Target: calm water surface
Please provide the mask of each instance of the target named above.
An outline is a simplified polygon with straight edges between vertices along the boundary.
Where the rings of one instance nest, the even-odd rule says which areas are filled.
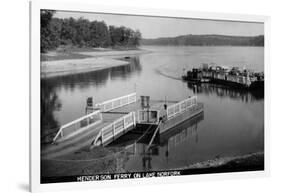
[[[135,148],[139,153],[122,161],[122,165],[126,170],[135,171],[165,169],[179,168],[195,162],[211,159],[217,156],[223,156],[240,155],[252,152],[263,151],[264,145],[264,98],[254,93],[243,92],[226,88],[220,88],[210,85],[203,85],[195,89],[192,85],[185,83],[180,80],[183,68],[188,69],[199,66],[203,63],[215,63],[220,65],[245,67],[258,71],[263,71],[264,65],[264,51],[262,47],[164,47],[148,46],[142,48],[153,52],[131,58],[130,65],[112,68],[99,71],[42,80],[42,126],[41,130],[43,143],[49,141],[57,131],[57,127],[85,114],[86,97],[94,96],[94,102],[99,102],[133,92],[136,88],[138,94],[149,95],[154,99],[181,100],[187,96],[197,94],[199,101],[204,103],[204,114],[196,117],[179,126],[172,132],[158,137],[155,145],[148,154],[142,154],[145,144],[137,144]]]

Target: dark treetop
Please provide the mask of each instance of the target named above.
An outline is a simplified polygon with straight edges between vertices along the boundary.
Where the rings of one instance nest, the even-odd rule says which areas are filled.
[[[103,21],[91,21],[83,18],[75,19],[71,17],[66,19],[53,18],[55,11],[49,10],[41,10],[41,53],[51,49],[54,49],[61,45],[72,45],[82,47],[117,47],[136,48],[139,44],[141,38],[141,34],[139,30],[133,30],[129,28],[123,26],[119,27],[113,26],[109,26]]]

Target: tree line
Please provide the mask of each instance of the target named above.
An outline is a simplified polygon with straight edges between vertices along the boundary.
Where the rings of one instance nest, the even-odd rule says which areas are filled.
[[[201,46],[230,46],[228,45],[235,46],[264,46],[264,37],[263,35],[257,36],[236,36],[214,35],[182,35],[184,36],[158,38],[156,39],[142,39],[141,44],[148,45],[176,45],[183,46],[181,45]]]
[[[109,26],[103,21],[90,21],[81,17],[82,18],[77,19],[71,18],[62,19],[53,17],[55,11],[49,10],[41,10],[41,52],[45,52],[48,50],[54,49],[62,45],[71,45],[81,47],[105,47],[103,48],[112,47],[132,47],[136,48],[140,44],[141,34],[139,30],[133,30],[127,27],[122,26],[118,27],[110,25]]]

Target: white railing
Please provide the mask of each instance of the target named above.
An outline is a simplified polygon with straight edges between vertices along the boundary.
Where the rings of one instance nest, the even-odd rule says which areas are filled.
[[[95,108],[99,108],[102,112],[106,112],[123,106],[133,103],[137,101],[137,98],[136,93],[133,93],[131,94],[117,98],[106,101],[105,102],[99,103],[95,105]]]
[[[101,139],[101,142],[102,144],[109,140],[113,138],[117,135],[121,133],[126,131],[127,128],[136,124],[135,115],[135,113],[134,112],[130,112],[130,113],[116,120],[112,123],[101,129],[101,130],[99,134],[95,139],[95,140],[94,144],[96,145],[98,140]]]
[[[197,96],[194,96],[179,102],[170,106],[168,106],[167,111],[167,115],[168,119],[169,119],[187,110],[193,106],[197,104]]]
[[[139,110],[138,113],[138,123],[155,123],[157,124],[159,120],[159,117],[160,111],[152,110],[149,111],[145,110]]]
[[[66,124],[61,126],[55,137],[53,138],[53,142],[54,142],[60,139],[66,139],[87,129],[90,127],[95,125],[101,122],[102,120],[102,115],[100,111],[98,110],[99,111],[95,111],[89,114],[79,118]]]

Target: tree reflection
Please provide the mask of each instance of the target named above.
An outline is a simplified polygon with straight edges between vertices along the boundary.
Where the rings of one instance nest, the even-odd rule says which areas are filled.
[[[113,80],[120,78],[124,80],[125,80],[129,78],[136,73],[139,74],[142,70],[142,66],[141,68],[139,57],[132,57],[125,59],[126,58],[120,60],[124,60],[129,62],[130,64],[131,65],[127,65],[115,67],[110,69],[110,78]]]
[[[142,69],[140,63],[139,57],[122,58],[122,60],[128,61],[129,65],[120,66],[91,72],[68,75],[41,79],[41,144],[47,143],[51,142],[57,131],[60,123],[56,119],[54,113],[60,110],[62,105],[60,100],[57,94],[57,90],[61,88],[73,90],[78,88],[79,89],[87,89],[91,86],[99,87],[105,85],[108,80],[121,78],[122,79],[126,79],[130,77],[135,73],[140,73]]]
[[[80,89],[86,89],[90,87],[91,86],[100,87],[105,85],[110,79],[114,80],[120,78],[124,80],[128,79],[129,78],[133,75],[137,73],[138,75],[142,70],[142,68],[140,62],[139,57],[135,56],[137,57],[131,57],[127,59],[123,58],[119,59],[121,60],[125,60],[129,62],[129,64],[120,66],[103,69],[95,71],[81,73],[69,75],[65,75],[61,76],[46,78],[45,80],[47,85],[48,84],[52,84],[59,88],[69,89],[73,90],[77,88]]]
[[[55,117],[54,114],[55,111],[59,111],[61,107],[61,103],[55,91],[55,87],[51,84],[50,84],[43,80],[41,80],[41,144],[47,143],[51,142],[53,138],[56,133],[59,126],[58,122]]]

